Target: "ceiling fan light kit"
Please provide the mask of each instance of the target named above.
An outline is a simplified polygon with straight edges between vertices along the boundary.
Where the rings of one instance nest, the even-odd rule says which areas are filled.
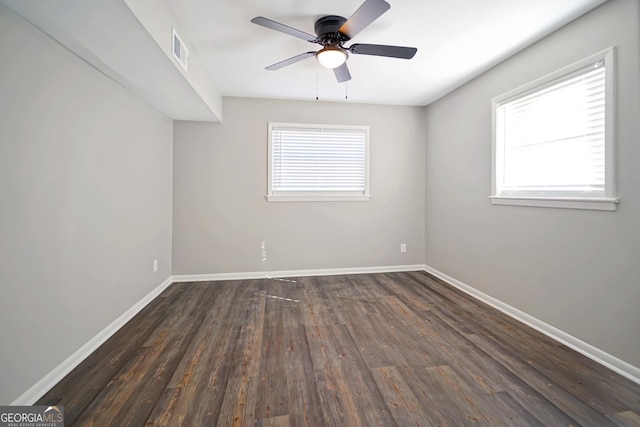
[[[263,17],[257,17],[251,20],[252,23],[302,39],[308,42],[320,44],[323,48],[316,52],[306,52],[266,67],[267,70],[276,70],[303,60],[311,56],[315,56],[319,63],[327,68],[333,69],[338,82],[346,82],[352,78],[346,63],[349,53],[359,55],[368,55],[406,59],[411,59],[417,52],[416,48],[410,47],[370,44],[354,44],[346,48],[344,44],[386,12],[391,6],[384,0],[366,0],[349,19],[340,16],[332,15],[322,17],[315,22],[314,28],[316,36]]]
[[[332,69],[336,68],[340,66],[345,63],[348,58],[347,52],[343,49],[336,47],[331,46],[327,46],[322,49],[316,53],[316,58],[321,65],[327,68]]]

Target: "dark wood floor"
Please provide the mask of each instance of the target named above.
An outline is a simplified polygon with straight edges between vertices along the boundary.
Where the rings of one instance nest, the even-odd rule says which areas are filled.
[[[397,426],[640,426],[640,386],[632,382],[422,272],[173,284],[41,399],[37,403],[65,405],[66,426]]]

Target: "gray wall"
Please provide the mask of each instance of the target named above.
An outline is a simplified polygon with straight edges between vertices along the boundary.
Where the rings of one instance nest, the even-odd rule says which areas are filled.
[[[493,69],[427,108],[426,197],[426,264],[439,270],[636,366],[640,366],[640,277],[637,269],[640,258],[640,131],[639,2],[635,0],[612,0]],[[613,45],[617,47],[617,181],[621,202],[616,212],[606,212],[490,205],[488,197],[490,193],[491,98]]]
[[[174,207],[173,274],[217,273],[424,264],[424,109],[415,107],[380,106],[294,101],[223,98],[224,122],[218,123],[174,122]],[[267,125],[269,121],[279,122],[370,125],[371,200],[367,202],[267,202]],[[398,249],[401,242],[407,243],[407,253],[402,255]],[[266,262],[262,258],[261,242],[266,242]]]
[[[90,67],[0,4],[0,195],[0,364],[2,375],[0,382],[0,404],[9,404],[168,277],[171,263],[172,121]],[[158,258],[160,270],[153,274],[152,261]]]

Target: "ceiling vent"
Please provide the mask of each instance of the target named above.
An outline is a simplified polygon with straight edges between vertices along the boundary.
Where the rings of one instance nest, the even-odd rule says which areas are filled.
[[[174,57],[180,65],[186,73],[188,70],[188,47],[184,44],[174,28],[172,30],[172,52]]]

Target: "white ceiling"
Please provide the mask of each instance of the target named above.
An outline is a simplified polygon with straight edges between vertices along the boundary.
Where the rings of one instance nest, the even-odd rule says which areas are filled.
[[[322,100],[343,100],[347,91],[350,100],[357,102],[411,105],[426,105],[520,50],[602,3],[605,0],[388,0],[391,9],[354,38],[353,43],[387,44],[418,47],[418,54],[410,60],[351,55],[348,64],[353,78],[346,86],[336,82],[332,71],[322,68],[311,58],[277,71],[266,71],[266,66],[307,51],[316,50],[318,45],[249,23],[254,16],[264,16],[314,35],[314,22],[319,17],[332,14],[348,18],[364,0],[228,0],[168,0],[181,26],[223,95],[248,97],[314,99],[317,93]]]
[[[304,52],[318,50],[319,46],[251,23],[252,17],[263,16],[314,35],[314,21],[325,15],[339,15],[348,18],[365,0],[101,0],[96,2],[83,0],[49,0],[45,1],[0,0],[16,12],[111,78],[149,102],[174,119],[217,121],[221,119],[221,96],[295,99],[333,101],[344,101],[347,94],[350,102],[422,106],[430,103],[607,0],[387,0],[392,8],[353,38],[352,42],[416,47],[418,51],[414,59],[408,60],[351,54],[348,63],[353,79],[346,84],[337,83],[332,71],[320,67],[313,57],[277,71],[267,71],[264,67]],[[171,29],[174,25],[189,48],[190,71],[186,75],[171,57]]]

